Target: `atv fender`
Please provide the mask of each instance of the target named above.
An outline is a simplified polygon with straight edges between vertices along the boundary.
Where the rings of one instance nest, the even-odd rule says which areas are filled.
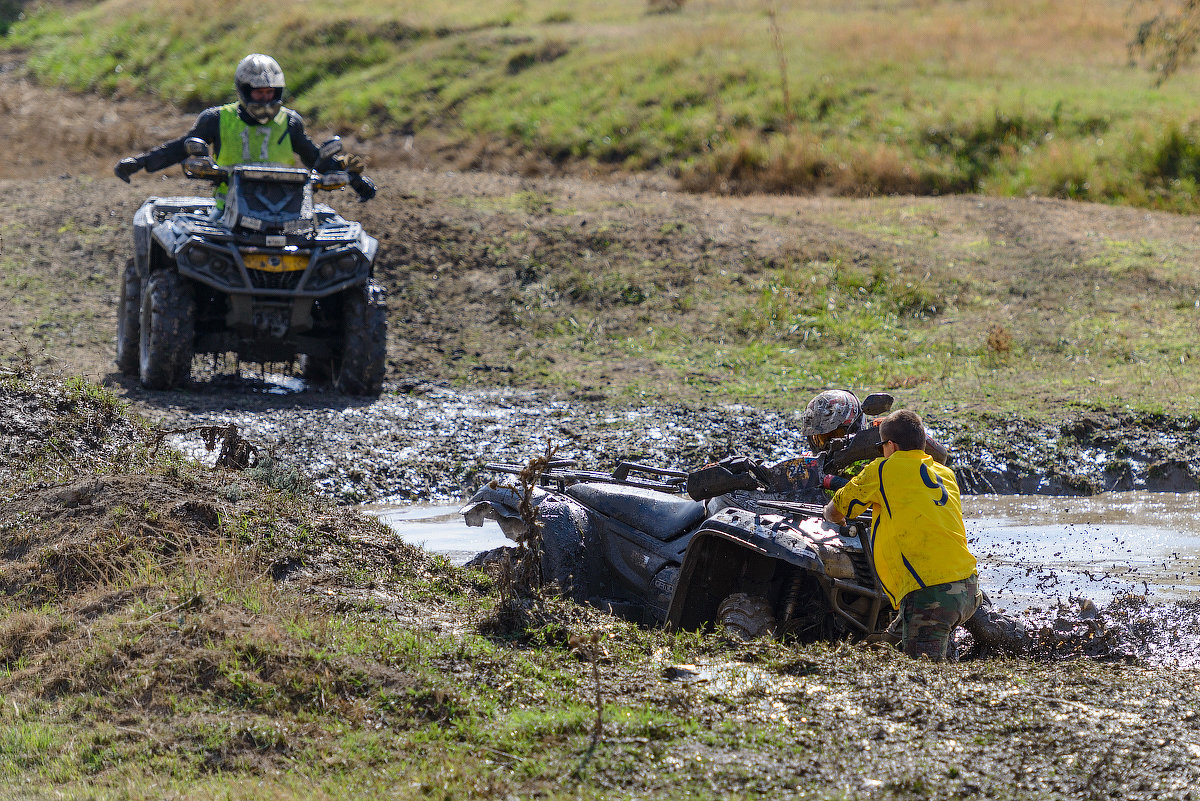
[[[460,510],[466,524],[472,527],[481,527],[486,519],[496,521],[507,538],[516,542],[523,542],[530,533],[529,525],[520,514],[521,495],[515,488],[496,485],[486,485],[478,490],[472,497],[469,503]],[[549,494],[544,490],[536,487],[531,490],[530,503],[536,509]]]
[[[776,538],[730,524],[721,513],[708,521],[690,540],[667,612],[667,624],[682,629],[701,628],[717,619],[718,608],[722,601],[733,593],[744,592],[754,595],[768,596],[774,594],[766,588],[780,584],[781,579],[777,572],[780,565],[788,565],[822,579],[826,579],[824,566],[814,549],[792,538]],[[761,527],[761,517],[742,512],[744,516],[753,519],[751,527]]]
[[[836,547],[829,539],[847,538],[845,545],[859,545],[845,530],[815,518],[786,518],[775,515],[761,515],[730,507],[711,517],[689,543],[667,613],[667,624],[684,629],[700,628],[717,620],[720,603],[734,593],[745,593],[781,603],[786,592],[784,585],[802,576],[819,587],[829,616],[854,633],[870,634],[878,627],[885,599],[868,576],[869,566],[857,571],[845,548]]]

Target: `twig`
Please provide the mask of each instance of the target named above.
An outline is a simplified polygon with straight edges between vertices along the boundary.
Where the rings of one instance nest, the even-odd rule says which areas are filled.
[[[1066,699],[1051,697],[1028,693],[1023,693],[1018,696],[1026,697],[1050,703],[1056,703],[1075,707],[1090,714],[1098,714],[1099,711],[1082,703]]]
[[[114,724],[113,728],[116,730],[139,735],[148,739],[158,741],[158,738],[148,732],[138,729],[117,725]]]
[[[791,98],[788,77],[788,59],[784,49],[782,32],[778,17],[778,9],[773,1],[766,11],[772,36],[772,43],[777,58],[785,117],[790,133],[794,131],[796,122],[796,117]]]
[[[525,758],[485,746],[479,746],[483,750],[505,758],[520,762],[525,761]]]
[[[128,623],[127,625],[143,625],[163,616],[167,616],[182,611],[202,605],[203,601],[202,596],[197,594],[191,598],[169,609],[158,612],[142,620]]]
[[[51,439],[47,441],[50,447],[60,458],[75,475],[79,475],[79,470],[75,467],[67,456],[62,452],[54,441]]]
[[[600,633],[593,631],[589,638],[573,637],[569,640],[571,648],[591,661],[595,692],[595,701],[596,717],[589,746],[572,772],[566,776],[564,780],[578,780],[582,775],[583,770],[590,761],[602,741],[603,733],[603,700],[599,669]]]

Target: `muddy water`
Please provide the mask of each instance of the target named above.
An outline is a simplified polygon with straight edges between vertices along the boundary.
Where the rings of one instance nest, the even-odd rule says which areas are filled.
[[[504,537],[498,525],[493,521],[486,521],[482,527],[467,527],[459,513],[461,504],[445,506],[407,506],[371,505],[360,507],[362,511],[373,515],[398,533],[405,542],[444,556],[454,564],[462,565],[477,553],[513,543]]]
[[[997,607],[1024,621],[1032,631],[1084,632],[1084,640],[1058,651],[1060,656],[1085,655],[1200,668],[1200,495],[1130,492],[1088,497],[976,496],[963,499],[969,540],[980,562],[981,582]],[[455,505],[361,507],[395,529],[406,542],[419,545],[461,565],[475,553],[509,543],[494,522],[480,528],[466,528]],[[1092,640],[1088,630],[1104,633],[1103,640]],[[706,676],[707,681],[726,681],[729,677]]]
[[[1007,496],[974,496],[963,499],[969,540],[979,560],[985,588],[999,606],[1016,609],[1088,598],[1101,605],[1129,592],[1160,600],[1183,600],[1200,597],[1200,495],[1132,492],[1086,497]],[[481,551],[510,543],[490,520],[483,528],[466,528],[455,505],[407,506],[378,505],[361,507],[395,529],[407,543],[420,545],[459,564]]]
[[[984,584],[998,605],[1015,608],[1089,598],[1100,605],[1124,594],[1142,595],[1155,600],[1186,600],[1200,597],[1200,494],[1130,492],[1084,497],[1014,496],[976,496],[963,498],[969,540],[980,561]]]

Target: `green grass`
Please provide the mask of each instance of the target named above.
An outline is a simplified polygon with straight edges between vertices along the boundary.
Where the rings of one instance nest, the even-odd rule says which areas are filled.
[[[1191,210],[1200,173],[1200,141],[1191,89],[1193,67],[1157,89],[1150,70],[1129,63],[1128,46],[1139,20],[1125,0],[884,4],[862,2],[785,4],[756,0],[729,4],[685,3],[672,13],[655,13],[641,1],[561,3],[548,0],[390,4],[361,0],[330,6],[283,0],[266,15],[239,6],[140,0],[107,0],[86,6],[49,2],[27,9],[5,37],[10,48],[28,52],[28,67],[39,79],[83,91],[147,93],[193,109],[228,99],[232,67],[248,49],[274,53],[285,66],[294,105],[319,125],[363,134],[410,133],[425,141],[473,147],[480,141],[552,162],[669,170],[697,189],[863,194],[977,192],[1013,195],[1033,194]]]
[[[1195,247],[1168,235],[1125,240],[1090,233],[1076,255],[1054,255],[1060,244],[1035,245],[979,227],[947,223],[925,200],[899,199],[887,204],[814,206],[805,210],[811,222],[836,225],[812,259],[803,250],[747,259],[735,267],[720,257],[675,264],[669,260],[637,262],[623,230],[615,228],[598,264],[581,259],[555,270],[536,269],[507,290],[513,294],[507,324],[521,333],[511,349],[512,380],[578,389],[600,386],[631,397],[711,399],[787,405],[801,387],[813,391],[826,386],[899,390],[935,405],[1001,408],[1037,418],[1067,405],[1103,405],[1186,414],[1194,413],[1195,304],[1200,293],[1192,265]],[[786,236],[788,220],[772,220],[759,234]],[[493,256],[500,265],[511,263],[509,243],[499,243]],[[527,259],[542,261],[536,247],[521,243]],[[628,365],[648,364],[643,378]],[[856,241],[857,252],[836,242]]]

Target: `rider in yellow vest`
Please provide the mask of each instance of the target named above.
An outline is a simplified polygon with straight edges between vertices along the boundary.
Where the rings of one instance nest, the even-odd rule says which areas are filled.
[[[294,166],[297,159],[309,168],[317,167],[318,147],[305,132],[303,120],[297,112],[282,105],[285,86],[284,74],[275,59],[262,54],[250,54],[240,62],[235,73],[236,102],[209,108],[202,112],[188,133],[142,154],[121,160],[114,169],[116,176],[128,183],[131,175],[141,169],[153,172],[184,161],[187,155],[184,141],[195,136],[209,143],[216,163],[222,166],[253,163],[270,163]],[[350,155],[336,157],[342,160],[340,164],[320,165],[325,169],[346,169],[351,175],[350,185],[362,202],[375,195],[375,185],[361,174],[364,165],[361,158]],[[220,184],[215,190],[219,208],[223,207],[226,187]]]

